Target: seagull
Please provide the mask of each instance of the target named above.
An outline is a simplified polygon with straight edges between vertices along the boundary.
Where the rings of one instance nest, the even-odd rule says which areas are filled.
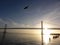
[[[29,5],[25,7],[24,8],[24,9],[28,9]]]

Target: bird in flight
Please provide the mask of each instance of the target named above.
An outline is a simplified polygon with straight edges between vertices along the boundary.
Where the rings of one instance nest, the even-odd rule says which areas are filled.
[[[29,5],[27,6],[25,6],[24,9],[28,9]]]

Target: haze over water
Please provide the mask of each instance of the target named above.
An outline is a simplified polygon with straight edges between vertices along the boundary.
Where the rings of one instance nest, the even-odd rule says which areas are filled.
[[[53,28],[53,27],[56,28],[60,28],[60,0],[0,0],[0,27],[3,27],[4,29],[4,25],[7,24],[8,25],[7,28],[9,27],[13,27],[11,28],[16,27],[20,27],[18,28],[22,27],[26,28],[24,27],[30,27],[35,28],[33,27],[40,28],[41,27],[40,24],[42,20],[45,24],[45,21],[49,27],[50,29],[50,27]],[[6,37],[5,35],[4,45],[41,45],[41,41],[42,43],[41,38],[42,40],[41,35],[41,31],[39,30],[15,30],[11,29],[13,30],[7,30]],[[53,35],[50,35],[50,31],[45,31],[45,34],[44,32],[45,35],[43,35],[44,40],[42,41],[44,41],[44,45],[60,45],[60,35],[58,38],[54,39],[53,38],[52,39]],[[3,34],[3,32],[2,34],[3,30],[0,30],[0,42],[1,42]],[[58,33],[56,32],[60,33],[60,31],[56,31],[58,30],[51,32],[52,33]],[[50,39],[51,37],[51,41]]]
[[[18,29],[20,30],[7,30],[7,32],[5,38],[4,45],[41,45],[41,38],[42,40],[41,35],[41,30],[22,30]],[[50,36],[52,40],[49,42],[48,43],[44,42],[44,45],[60,45],[59,40],[60,42],[60,37],[56,39],[52,39],[52,35],[50,35]],[[2,35],[2,30],[0,33],[0,43],[1,41],[2,37],[1,39]],[[47,41],[49,40],[45,37],[44,37]],[[48,35],[44,35],[46,36]]]

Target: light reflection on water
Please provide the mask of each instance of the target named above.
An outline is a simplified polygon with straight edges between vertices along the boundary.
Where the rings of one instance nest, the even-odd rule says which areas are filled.
[[[37,31],[37,30],[33,31],[32,30],[28,32],[28,31],[27,32],[26,31],[24,32],[19,30],[19,31],[18,30],[15,30],[15,31],[14,30],[12,31],[12,30],[10,30],[11,32],[7,31],[8,33],[6,33],[5,42],[8,42],[10,44],[10,43],[14,45],[16,43],[16,45],[18,45],[18,44],[23,45],[26,44],[26,45],[41,45],[41,31]],[[50,35],[44,35],[45,38],[44,38],[45,41],[47,42],[44,42],[44,45],[60,45],[59,41],[60,41],[60,37],[56,39],[53,39],[51,38],[51,41],[49,42],[49,36],[52,37],[52,35],[51,36]],[[17,32],[19,32],[18,34]],[[16,32],[16,31],[18,31]],[[20,32],[19,31],[20,31]],[[12,32],[12,33],[11,32]],[[39,33],[40,32],[40,33]],[[45,40],[46,39],[46,40]]]

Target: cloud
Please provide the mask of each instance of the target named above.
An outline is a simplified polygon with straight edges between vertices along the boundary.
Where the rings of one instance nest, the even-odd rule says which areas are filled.
[[[60,24],[60,10],[59,12],[60,8],[60,7],[58,8],[57,8],[54,10],[44,14],[45,15],[43,15],[41,20],[43,20],[44,22],[51,23],[55,28],[55,26],[58,27],[60,26],[59,22]]]
[[[3,28],[6,23],[8,27],[33,27],[31,25],[27,24],[23,24],[13,21],[15,20],[9,19],[5,20],[1,18],[0,19],[0,28],[2,23],[3,26]]]

